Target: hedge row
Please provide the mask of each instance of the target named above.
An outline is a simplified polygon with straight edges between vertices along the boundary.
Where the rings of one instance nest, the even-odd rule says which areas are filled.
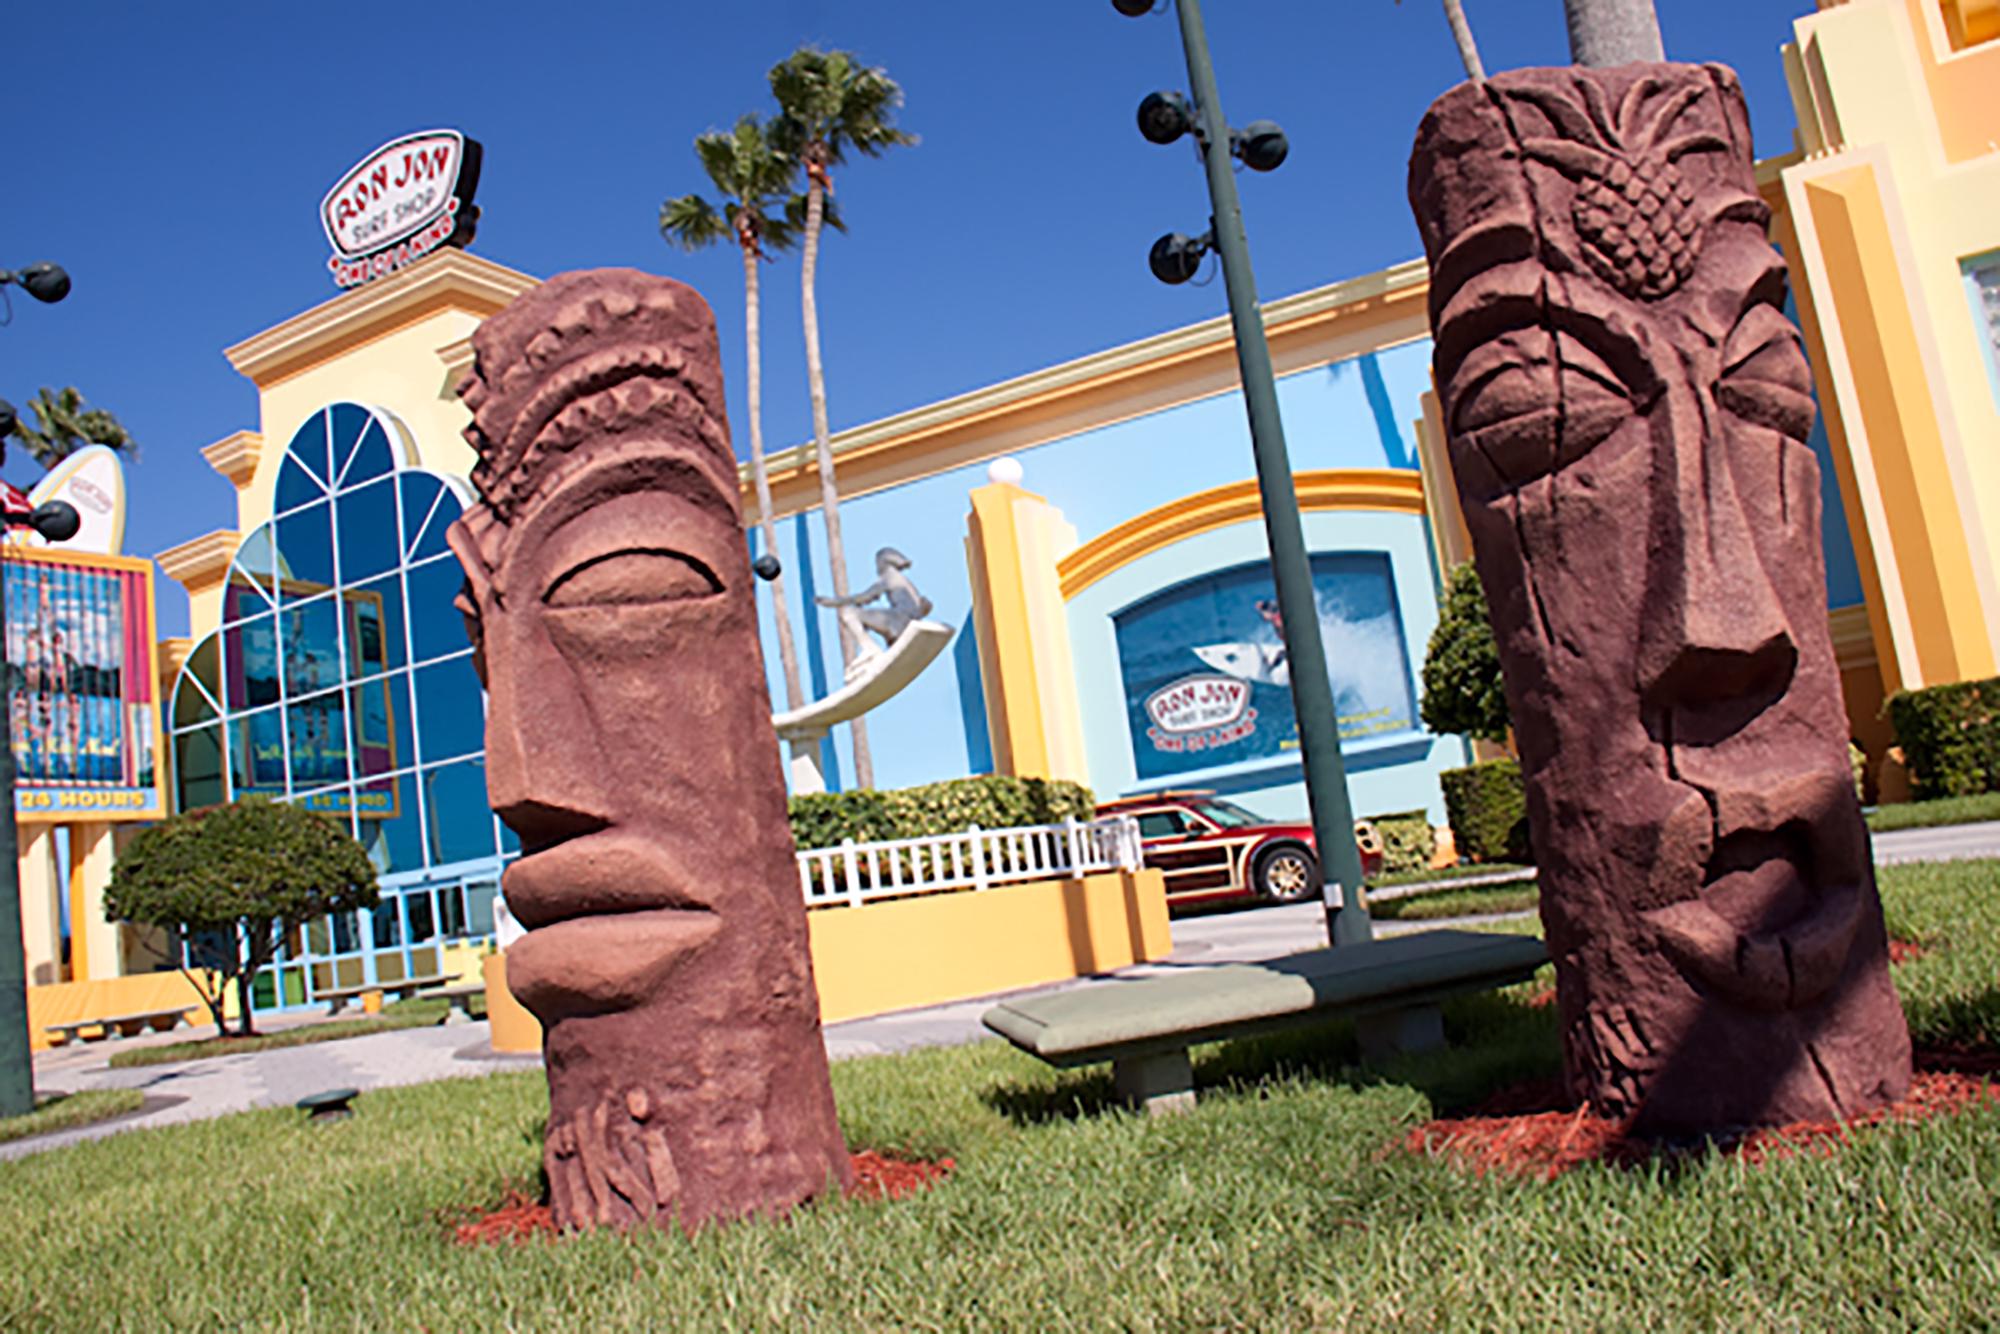
[[[1083,821],[1093,818],[1095,805],[1091,789],[1070,781],[989,775],[887,791],[867,790],[797,796],[790,799],[790,819],[795,844],[801,850],[835,846],[848,839],[864,843],[962,831],[976,824],[983,829],[1059,823],[1070,816]]]
[[[1895,693],[1885,705],[1910,773],[1913,797],[1919,800],[1977,794],[2000,790],[2000,677]]]
[[[1374,826],[1383,843],[1383,872],[1392,873],[1428,868],[1435,851],[1435,837],[1426,811],[1422,809],[1370,817],[1368,822]]]
[[[1525,863],[1531,860],[1524,786],[1519,765],[1514,759],[1499,759],[1441,772],[1439,778],[1459,858],[1468,862],[1508,861]]]

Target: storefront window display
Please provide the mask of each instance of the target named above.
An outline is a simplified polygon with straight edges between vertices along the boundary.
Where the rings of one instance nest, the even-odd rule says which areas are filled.
[[[1114,623],[1137,775],[1144,780],[1295,753],[1299,742],[1290,699],[1290,676],[1269,563],[1258,562],[1201,576],[1166,589],[1114,615]],[[1388,558],[1379,552],[1314,555],[1311,570],[1343,744],[1411,733],[1418,728],[1409,659]]]
[[[189,809],[255,792],[346,821],[382,873],[382,906],[310,925],[265,978],[258,1005],[303,1004],[329,988],[436,972],[442,943],[490,935],[499,866],[517,847],[486,805],[483,763],[483,700],[460,616],[452,604],[462,578],[443,536],[463,506],[460,484],[398,463],[409,456],[403,427],[385,411],[338,402],[313,415],[294,435],[280,469],[276,515],[242,539],[224,591],[221,626],[192,650],[172,700],[171,740],[178,809]]]

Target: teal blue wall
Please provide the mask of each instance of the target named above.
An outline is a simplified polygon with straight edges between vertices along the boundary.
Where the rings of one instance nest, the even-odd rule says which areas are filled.
[[[1084,542],[1148,510],[1205,489],[1248,480],[1254,471],[1241,395],[1230,393],[1149,414],[1019,452],[1024,487],[1058,506]],[[1430,342],[1420,340],[1283,377],[1277,387],[1294,470],[1417,466],[1413,426],[1430,383]],[[1104,798],[1134,790],[1136,781],[1109,618],[1117,610],[1184,579],[1265,556],[1261,527],[1254,522],[1202,535],[1150,555],[1087,590],[1069,606],[1092,783]],[[987,482],[984,462],[851,500],[840,510],[853,589],[872,582],[874,550],[893,545],[914,560],[910,575],[935,605],[932,618],[958,628],[959,640],[972,633],[965,549],[969,491]],[[908,690],[868,717],[878,787],[893,788],[991,770],[975,644],[956,641]],[[1418,671],[1437,608],[1426,522],[1415,516],[1323,512],[1306,517],[1312,551],[1385,551],[1392,563],[1412,671]],[[1466,749],[1456,737],[1358,743],[1349,759],[1357,814],[1424,807],[1443,819],[1434,773],[1465,762]],[[782,521],[778,535],[809,696],[837,687],[841,677],[837,625],[831,611],[801,612],[812,592],[830,593],[822,526],[816,512]],[[1252,807],[1278,817],[1304,814],[1304,797],[1295,762],[1202,774],[1202,783],[1238,792]],[[1859,579],[1821,428],[1812,441],[1822,460],[1829,606],[1859,601]],[[784,699],[767,587],[759,587],[767,673],[773,701]],[[827,745],[830,787],[852,780],[848,731],[843,727]]]

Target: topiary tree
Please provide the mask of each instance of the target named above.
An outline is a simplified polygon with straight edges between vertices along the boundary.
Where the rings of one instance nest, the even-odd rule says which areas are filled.
[[[1504,742],[1511,724],[1498,657],[1483,590],[1475,567],[1469,561],[1450,571],[1438,623],[1429,640],[1422,670],[1423,690],[1419,713],[1426,727],[1434,733],[1463,735],[1493,742]]]
[[[281,941],[306,922],[329,913],[372,907],[379,901],[376,872],[363,847],[334,821],[292,805],[250,795],[230,804],[184,813],[139,832],[118,857],[105,896],[106,918],[167,928],[178,946],[183,969],[210,1008],[220,1033],[224,1030],[223,999],[230,981],[237,985],[241,1034],[253,1033],[250,993],[256,974],[272,960]]]

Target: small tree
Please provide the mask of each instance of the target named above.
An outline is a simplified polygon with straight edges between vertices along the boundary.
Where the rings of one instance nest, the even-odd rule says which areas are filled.
[[[57,391],[44,387],[28,402],[38,424],[31,426],[25,418],[17,419],[9,437],[16,440],[45,468],[52,468],[73,453],[89,445],[100,444],[129,455],[137,451],[131,435],[110,411],[86,407],[82,395],[72,386]]]
[[[1420,711],[1425,726],[1436,734],[1458,734],[1495,742],[1504,741],[1511,726],[1499,661],[1482,586],[1475,568],[1469,561],[1450,571],[1437,626],[1430,637],[1422,670],[1423,690]]]
[[[237,985],[241,1034],[253,1033],[251,991],[256,974],[271,961],[284,938],[308,921],[329,913],[372,907],[379,901],[375,869],[362,846],[335,822],[296,806],[250,795],[231,804],[187,812],[141,831],[118,858],[104,899],[107,919],[164,927],[174,939],[183,970],[208,1004],[220,1033],[224,1030],[223,999],[230,981]]]

